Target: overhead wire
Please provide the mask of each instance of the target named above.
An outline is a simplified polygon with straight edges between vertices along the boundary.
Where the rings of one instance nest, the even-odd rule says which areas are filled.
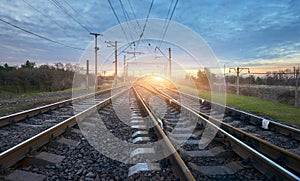
[[[74,12],[82,18],[89,26],[90,27],[95,30],[97,29],[93,26],[93,24],[88,21],[85,17],[81,15],[81,13],[77,10],[69,3],[65,0],[63,0],[67,6],[71,8]],[[103,36],[100,38],[98,39],[103,43],[105,43],[105,40],[102,40]]]
[[[1,21],[6,24],[16,28],[23,31],[27,33],[35,36],[48,41],[56,44],[64,46],[70,48],[78,50],[81,50],[85,51],[85,49],[69,45],[55,40],[53,40],[44,36],[38,34],[25,29],[9,22],[0,18],[0,22]]]
[[[150,6],[146,19],[146,20],[141,33],[138,41],[139,44],[139,42],[143,36],[144,34],[144,32],[146,28],[148,22],[149,16],[153,6],[154,0],[152,0]]]
[[[130,1],[131,0],[127,0],[127,1],[129,5],[134,18],[136,21],[138,27],[141,32],[142,32],[142,28],[138,20],[137,19],[134,9]],[[146,45],[145,48],[146,46],[149,51],[149,46],[152,44],[148,42],[150,41],[146,41]],[[140,37],[137,44],[137,47],[135,48],[138,48],[139,43],[141,39]],[[141,34],[137,33],[138,36],[141,36],[139,35]]]
[[[93,24],[89,22],[86,18],[81,15],[81,13],[72,6],[70,5],[71,4],[66,1],[67,0],[62,0],[66,3],[64,4],[67,4],[68,8],[69,7],[78,15],[91,27],[95,30],[97,29],[93,26]]]
[[[130,21],[130,18],[124,5],[121,0],[119,0],[120,6],[121,4],[121,9],[122,9],[126,24],[128,28],[128,30],[131,30],[130,26],[128,22]],[[129,34],[132,41],[133,39],[131,32],[129,32]],[[133,28],[136,33],[138,34],[137,30],[134,28]]]
[[[73,16],[68,11],[63,5],[56,0],[48,0],[53,3],[54,3],[54,4],[57,8],[62,10],[63,12],[64,13],[69,16],[72,20],[78,24],[89,33],[91,33],[91,31],[79,21]]]
[[[145,23],[143,27],[143,29],[140,25],[136,19],[136,21],[138,25],[141,30],[141,34],[139,34],[139,39],[137,41],[137,46],[135,46],[135,42],[129,42],[128,40],[128,45],[117,55],[119,55],[125,51],[127,49],[133,44],[134,44],[134,52],[138,46],[140,41],[144,34],[145,30],[146,29],[150,14],[153,7],[154,1],[155,0],[152,0],[148,11]],[[124,16],[126,21],[128,21],[130,18],[126,9],[124,5],[121,0],[119,0],[123,13]],[[120,21],[119,17],[118,17],[116,12],[110,1],[110,0],[107,1],[109,2],[111,9],[112,9],[115,16],[118,22],[121,26],[121,28],[123,32],[125,35],[126,37],[126,34],[120,22]],[[127,0],[129,4],[135,18],[136,18],[135,11],[134,13],[133,7],[130,1],[128,0]],[[106,62],[113,54],[113,53],[105,60]],[[129,25],[127,24],[129,28],[130,29]],[[148,48],[147,45],[146,47]],[[150,44],[149,42],[148,44]]]
[[[166,27],[164,31],[163,36],[158,45],[159,49],[160,48],[162,43],[164,39],[169,26],[171,20],[174,14],[176,7],[178,3],[178,0],[176,0],[175,4],[172,11],[171,15],[169,19]]]
[[[130,47],[131,49],[132,47],[132,43],[134,46],[134,52],[135,50],[135,42],[129,42],[127,34],[123,27],[119,18],[110,0],[108,0],[109,5],[113,12],[113,13],[117,20],[128,43],[127,47],[118,54],[119,55],[124,52],[124,51]],[[153,6],[154,0],[152,0],[147,16],[146,21],[143,27],[141,34],[139,35],[139,39],[137,44],[138,44],[143,35],[144,32],[149,18],[149,16]],[[121,6],[126,22],[127,25],[129,29],[131,29],[130,28],[127,22],[130,18],[126,9],[124,5],[121,0],[119,0],[119,2]],[[133,9],[131,2],[128,0],[128,2],[130,6],[135,18],[136,18],[136,16]],[[113,53],[105,60],[106,62],[113,54]],[[139,27],[141,28],[140,24],[136,21]]]
[[[141,31],[142,29],[137,19],[135,12],[131,3],[130,0],[127,0],[127,1],[129,5],[135,20],[136,20],[136,22],[138,26],[140,29]]]
[[[116,55],[118,56],[128,49],[131,45],[130,44],[126,44],[128,45],[121,51]],[[114,51],[102,62],[104,63],[108,61],[108,59],[109,59],[113,56],[115,52]],[[120,48],[121,48],[121,47],[120,46]]]
[[[162,39],[163,37],[164,29],[166,28],[167,22],[169,18],[169,13],[170,15],[171,10],[174,0],[172,0],[170,3],[166,17],[164,21],[164,23],[161,34],[160,38]]]
[[[122,32],[123,32],[128,43],[128,44],[132,44],[131,43],[129,40],[126,32],[121,24],[121,23],[120,19],[119,19],[117,14],[113,6],[112,5],[111,1],[109,0],[108,0],[111,10],[112,8],[113,13],[117,20],[122,30]]]
[[[63,27],[54,20],[49,16],[45,14],[41,11],[39,10],[28,2],[24,0],[22,1],[25,3],[37,12],[42,15],[48,19],[56,25],[63,30],[64,34],[70,37],[73,37],[68,33],[66,32],[64,27]]]
[[[119,0],[119,2],[121,6],[123,13],[123,14],[125,18],[126,23],[129,30],[133,29],[138,37],[139,37],[140,33],[138,32],[137,28],[133,27],[132,29],[128,22],[128,21],[132,20],[131,19],[126,9],[126,7],[125,7],[123,2],[121,1],[123,0]],[[136,42],[138,43],[136,45],[134,41],[134,45],[133,43],[134,46],[134,50],[135,52],[137,48],[139,43],[140,39]],[[139,27],[140,31],[142,31],[142,29],[139,25],[138,21],[136,19],[137,24]],[[130,34],[131,40],[135,41],[134,40],[134,37],[133,39],[131,32]],[[133,8],[130,2],[129,0],[129,2],[131,6],[131,10],[133,10]],[[135,14],[134,15],[136,18]],[[147,45],[146,47],[148,48]]]

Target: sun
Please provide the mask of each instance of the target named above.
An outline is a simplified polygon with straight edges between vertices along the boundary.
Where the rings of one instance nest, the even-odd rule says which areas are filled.
[[[158,82],[163,82],[165,80],[163,78],[158,76],[154,76],[154,80]]]

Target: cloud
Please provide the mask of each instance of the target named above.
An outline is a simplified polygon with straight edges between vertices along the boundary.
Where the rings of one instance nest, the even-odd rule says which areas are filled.
[[[298,52],[296,53],[294,53],[291,57],[291,55],[284,57],[280,58],[268,59],[256,59],[244,62],[236,62],[234,63],[239,63],[240,66],[246,66],[251,67],[264,66],[275,67],[279,67],[283,66],[284,67],[288,67],[299,66],[300,53]]]
[[[275,61],[281,58],[293,58],[300,50],[299,41],[300,43],[300,2],[296,0],[288,1],[274,1],[262,2],[258,0],[250,1],[229,0],[231,1],[191,0],[189,1],[179,1],[172,20],[177,21],[191,28],[205,39],[212,48],[219,59],[235,62],[245,63],[254,60],[266,60]],[[1,11],[1,18],[26,29],[54,40],[62,42],[66,44],[78,47],[86,47],[94,38],[82,27],[60,9],[49,1],[24,0],[29,3],[27,4],[22,1],[15,1],[3,0],[0,5]],[[1,43],[5,45],[0,47],[0,59],[4,60],[8,57],[11,57],[11,61],[21,59],[25,57],[38,57],[42,61],[56,61],[61,59],[60,57],[75,59],[80,57],[80,51],[73,50],[68,48],[53,44],[6,25],[0,22],[0,37]],[[107,1],[91,0],[87,1],[74,1],[66,0],[72,7],[71,9],[64,1],[59,1],[67,10],[74,17],[90,30],[96,32],[101,33],[114,26],[119,24],[111,9]],[[119,1],[111,1],[120,21],[124,23],[127,19],[142,18],[146,18],[149,8],[151,2],[146,0],[136,1],[130,0],[134,13],[132,12],[129,2],[122,0],[123,4],[126,10],[125,14]],[[159,0],[154,2],[152,10],[150,14],[150,18],[166,18],[170,2]],[[15,54],[13,47],[20,50]],[[42,12],[46,17],[34,9],[35,8]],[[105,36],[99,42],[106,41]],[[136,31],[141,31],[137,27]],[[127,12],[127,18],[124,16]]]

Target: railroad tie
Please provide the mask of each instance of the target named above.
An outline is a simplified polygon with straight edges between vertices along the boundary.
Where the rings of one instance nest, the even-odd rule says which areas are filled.
[[[80,143],[71,139],[67,139],[63,137],[62,137],[56,141],[59,143],[64,144],[69,146],[70,147],[75,147]]]
[[[158,170],[156,171],[160,170],[160,168],[159,163],[137,163],[137,164],[129,168],[129,170],[128,177],[133,176],[131,175],[137,174],[141,172],[148,171],[154,171]]]
[[[60,155],[52,154],[54,153],[43,152],[39,152],[38,154],[33,157],[29,157],[25,159],[26,162],[31,164],[32,165],[54,165],[61,162],[65,157]]]
[[[10,181],[30,181],[28,180],[33,181],[43,181],[46,177],[46,176],[39,174],[34,173],[20,170],[16,170],[14,171],[4,178],[5,180]]]
[[[188,164],[192,169],[197,171],[205,175],[224,175],[233,174],[244,168],[244,167],[241,162],[237,161],[235,162],[231,162],[225,165],[217,166],[199,166],[194,163],[190,162]]]

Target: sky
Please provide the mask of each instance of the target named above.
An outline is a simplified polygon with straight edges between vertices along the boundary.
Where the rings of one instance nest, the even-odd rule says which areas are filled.
[[[209,45],[221,64],[227,67],[249,67],[253,70],[262,71],[300,66],[300,1],[295,0],[202,0],[179,0],[171,20],[182,24],[198,34]],[[27,60],[33,61],[40,64],[60,62],[65,63],[76,63],[80,58],[83,51],[73,48],[86,49],[95,39],[88,33],[92,32],[103,33],[103,37],[99,37],[99,44],[104,44],[107,39],[105,32],[111,28],[129,20],[143,19],[147,17],[152,0],[88,0],[84,1],[78,0],[45,0],[41,1],[31,0],[20,0],[16,1],[6,0],[1,0],[0,7],[0,27],[0,64],[20,65]],[[169,19],[176,0],[153,0],[153,4],[148,18]],[[14,25],[60,44],[48,41],[23,31],[10,25]],[[114,15],[113,8],[118,16]],[[109,6],[110,1],[113,9]],[[126,33],[130,36],[130,32]]]

